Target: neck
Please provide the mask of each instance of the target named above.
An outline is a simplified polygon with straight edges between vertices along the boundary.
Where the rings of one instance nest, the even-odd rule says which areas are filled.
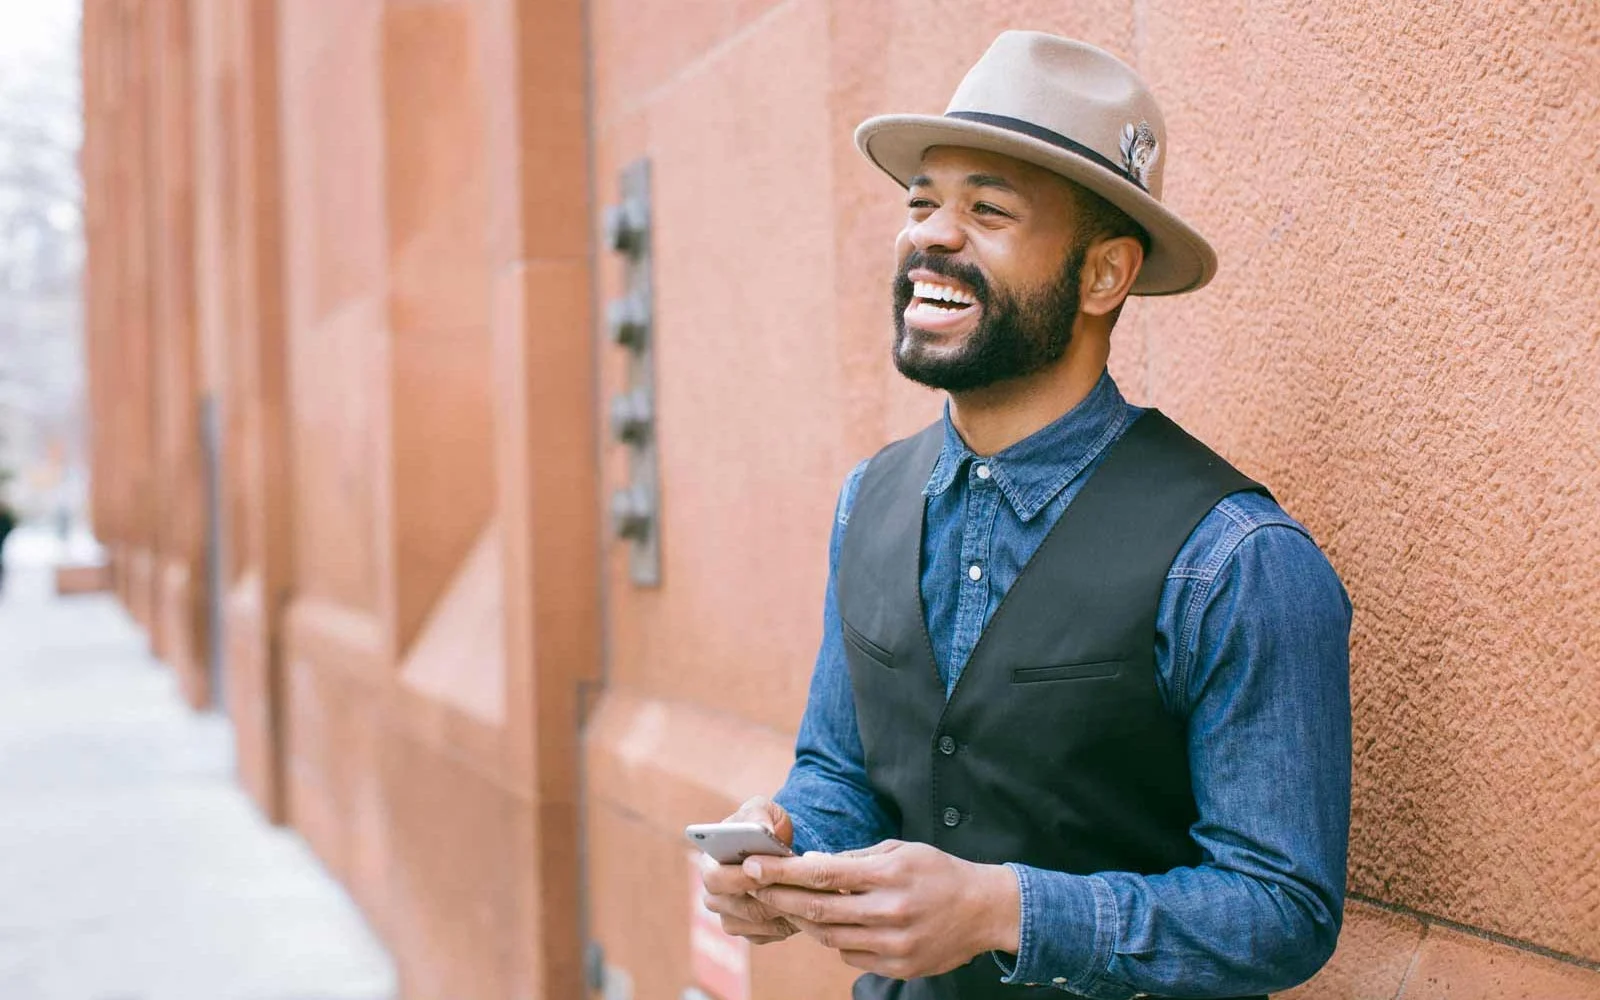
[[[964,441],[978,455],[989,456],[1039,431],[1074,408],[1093,390],[1105,368],[1109,352],[1109,337],[1086,335],[1081,323],[1062,358],[1055,364],[1036,373],[951,396],[951,420]]]

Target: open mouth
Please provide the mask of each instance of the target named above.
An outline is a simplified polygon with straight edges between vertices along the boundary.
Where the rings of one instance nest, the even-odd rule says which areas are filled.
[[[938,281],[918,280],[913,282],[913,297],[905,313],[906,320],[918,326],[943,328],[977,313],[979,306],[977,298],[969,291],[957,285]]]
[[[914,295],[913,304],[928,307],[948,313],[956,313],[977,304],[977,299],[969,292],[956,286],[926,281],[915,281],[914,286]]]

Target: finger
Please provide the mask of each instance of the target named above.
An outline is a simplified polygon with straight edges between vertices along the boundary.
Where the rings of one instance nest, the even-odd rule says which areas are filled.
[[[703,899],[704,906],[713,912],[724,915],[729,915],[755,922],[771,921],[783,918],[784,914],[748,896],[742,895],[725,896],[708,894]]]
[[[798,931],[786,921],[777,920],[767,921],[753,921],[731,916],[723,915],[721,919],[723,930],[730,935],[755,938],[759,937],[782,941]]]
[[[756,822],[770,829],[770,814],[768,808],[769,800],[764,796],[755,796],[743,802],[737,810],[726,818],[723,822]]]
[[[712,876],[724,865],[708,855],[703,853],[695,857],[694,862],[703,880],[708,877]]]
[[[868,895],[842,895],[835,892],[816,891],[785,886],[774,886],[756,890],[754,897],[771,910],[784,915],[792,915],[813,923],[842,924],[865,924],[876,923]]]
[[[853,951],[884,955],[891,953],[895,946],[891,933],[879,928],[866,927],[858,925],[814,923],[791,916],[790,921],[797,929],[818,942],[821,946],[837,951]]]
[[[849,950],[841,950],[839,953],[842,960],[847,964],[857,969],[871,973],[881,973],[887,961],[881,956],[872,952]]]
[[[814,853],[796,858],[750,857],[743,863],[743,871],[760,885],[783,884],[828,891],[848,890],[859,891],[871,885],[870,876],[877,862],[875,858],[852,858]]]
[[[749,877],[739,865],[721,865],[714,862],[708,867],[702,867],[702,883],[708,893],[722,895],[746,894],[759,887],[759,883]]]
[[[728,822],[755,822],[767,827],[782,843],[793,846],[793,828],[792,821],[783,807],[764,796],[755,796],[745,801],[735,813],[728,818]]]

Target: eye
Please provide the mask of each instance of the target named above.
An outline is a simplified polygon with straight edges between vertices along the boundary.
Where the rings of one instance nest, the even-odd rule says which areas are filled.
[[[979,202],[974,206],[973,210],[975,214],[996,215],[1009,218],[1010,214],[987,202]]]
[[[907,205],[908,209],[915,210],[927,208],[928,209],[935,207],[932,201],[926,198],[915,197],[908,200]]]

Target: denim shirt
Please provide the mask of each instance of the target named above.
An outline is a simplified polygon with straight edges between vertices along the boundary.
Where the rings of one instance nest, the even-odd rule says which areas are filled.
[[[1006,982],[1046,984],[1095,1000],[1124,1000],[1142,994],[1228,997],[1282,990],[1310,977],[1330,956],[1342,921],[1350,798],[1349,602],[1337,575],[1305,530],[1268,497],[1243,492],[1221,500],[1198,525],[1171,564],[1161,596],[1154,642],[1158,685],[1166,708],[1184,724],[1198,818],[1189,832],[1201,851],[1200,864],[1150,876],[1114,871],[1077,875],[1013,864],[1021,895],[1020,949],[1016,955],[994,955]],[[965,445],[945,412],[945,442],[927,485],[921,590],[935,654],[948,694],[1007,589],[1115,442],[1143,411],[1125,401],[1110,376],[1105,374],[1087,398],[1056,422],[991,457],[978,457]],[[844,851],[900,836],[867,778],[836,599],[836,563],[865,461],[846,478],[836,512],[824,609],[824,630],[791,773],[776,797],[794,819],[796,850]]]

